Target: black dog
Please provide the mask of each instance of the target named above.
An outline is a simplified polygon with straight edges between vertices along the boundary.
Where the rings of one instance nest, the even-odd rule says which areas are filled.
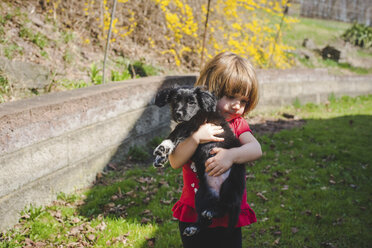
[[[161,167],[167,162],[168,156],[182,140],[190,136],[193,132],[197,131],[202,124],[209,123],[221,126],[225,131],[217,136],[225,139],[221,142],[211,142],[199,145],[191,159],[195,164],[199,181],[199,188],[195,197],[195,203],[198,219],[195,225],[188,227],[184,230],[183,235],[190,236],[195,234],[212,223],[212,218],[217,217],[222,217],[228,213],[229,218],[228,227],[231,228],[235,226],[239,218],[241,201],[245,186],[245,167],[240,164],[233,164],[231,168],[223,174],[218,177],[212,177],[205,173],[205,163],[207,159],[211,157],[210,152],[214,147],[231,148],[241,146],[240,142],[236,137],[223,117],[216,112],[216,108],[217,102],[215,97],[210,93],[199,88],[186,87],[168,88],[161,91],[156,95],[155,104],[160,107],[169,103],[171,107],[171,116],[178,124],[170,134],[154,151],[156,158],[154,162],[154,167]]]

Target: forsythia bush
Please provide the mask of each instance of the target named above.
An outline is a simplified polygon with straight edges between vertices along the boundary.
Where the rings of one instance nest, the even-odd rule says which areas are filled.
[[[271,67],[284,68],[289,67],[291,60],[286,56],[286,51],[291,50],[291,47],[286,46],[281,42],[280,27],[281,18],[284,17],[283,22],[287,24],[297,21],[292,18],[283,16],[283,8],[288,0],[275,1],[261,0],[247,0],[243,1],[235,0],[215,0],[210,13],[211,18],[207,51],[207,55],[211,57],[217,53],[224,51],[231,51],[248,58],[258,67]],[[204,5],[203,12],[206,12]]]
[[[171,63],[191,69],[197,69],[200,65],[204,28],[207,12],[207,0],[138,0],[134,1],[124,0],[119,0],[113,23],[112,45],[119,44],[124,47],[126,41],[130,41],[157,51]],[[287,53],[292,49],[281,42],[281,23],[287,26],[298,20],[284,15],[284,9],[289,0],[211,0],[206,42],[204,50],[205,57],[209,58],[222,51],[231,51],[249,59],[258,67],[268,67],[285,68],[290,66],[291,60]],[[82,42],[88,44],[92,41],[104,44],[111,19],[111,11],[113,0],[85,0],[81,1],[65,0],[46,0],[46,7],[48,14],[55,18],[62,18],[67,16],[69,6],[78,4],[82,12],[82,26],[91,30]]]

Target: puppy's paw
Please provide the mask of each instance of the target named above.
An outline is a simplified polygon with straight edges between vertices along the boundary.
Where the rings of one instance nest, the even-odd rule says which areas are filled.
[[[157,168],[163,167],[168,160],[167,157],[157,156],[156,155],[155,161],[154,159],[153,165],[156,169]]]
[[[165,166],[164,165],[168,160],[168,156],[173,150],[174,149],[174,145],[172,141],[168,139],[169,140],[164,140],[159,146],[155,148],[154,153],[153,153],[156,157],[154,161],[153,166],[157,168],[161,167]]]
[[[183,235],[186,236],[192,236],[198,233],[199,232],[199,228],[195,226],[189,226],[191,227],[186,227],[184,230]]]
[[[201,214],[201,216],[209,220],[210,220],[214,217],[214,213],[213,212],[208,210],[204,210]]]
[[[163,157],[167,157],[173,150],[174,149],[174,145],[172,141],[168,139],[166,140],[164,140],[161,144],[156,147],[153,153],[154,155]]]

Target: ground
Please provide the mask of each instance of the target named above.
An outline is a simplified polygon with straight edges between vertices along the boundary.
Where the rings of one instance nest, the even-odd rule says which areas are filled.
[[[254,116],[248,119],[249,124],[254,133],[265,134],[272,134],[276,132],[278,132],[284,129],[290,129],[301,126],[305,124],[305,121],[293,115],[285,113],[284,114],[283,112],[282,117],[271,117],[267,116],[259,115]]]

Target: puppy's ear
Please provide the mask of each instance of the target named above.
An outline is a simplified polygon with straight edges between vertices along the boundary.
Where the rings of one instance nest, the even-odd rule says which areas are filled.
[[[169,103],[172,95],[174,91],[174,89],[172,88],[166,88],[158,92],[155,98],[155,105],[158,105],[156,106],[161,107]]]
[[[216,111],[216,107],[217,103],[216,98],[213,94],[207,91],[202,90],[198,87],[194,89],[197,96],[197,99],[201,108],[207,112],[212,112]]]

